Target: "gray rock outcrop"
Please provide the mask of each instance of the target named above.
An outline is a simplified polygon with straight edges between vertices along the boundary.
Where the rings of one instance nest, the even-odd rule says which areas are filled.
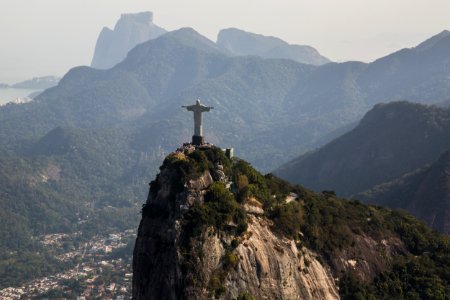
[[[329,268],[318,260],[318,255],[304,247],[298,247],[293,240],[278,236],[271,230],[272,223],[265,218],[249,215],[249,226],[243,241],[236,249],[239,262],[236,268],[232,269],[225,284],[228,288],[224,299],[235,299],[242,291],[246,291],[256,299],[339,299],[337,287]]]
[[[193,206],[204,202],[204,196],[209,186],[215,181],[210,172],[206,171],[197,178],[179,182],[180,175],[175,169],[163,168],[152,185],[139,228],[133,256],[133,299],[210,299],[211,291],[208,287],[220,271],[224,270],[223,259],[227,255],[231,241],[238,238],[232,234],[216,230],[212,227],[207,227],[195,241],[189,253],[194,254],[190,259],[186,257],[186,250],[181,246],[183,237],[183,217]],[[219,299],[235,299],[246,292],[257,299],[339,299],[337,287],[329,267],[321,262],[317,254],[302,246],[298,246],[294,240],[280,236],[272,230],[272,222],[260,214],[248,210],[248,229],[239,239],[239,243],[232,253],[237,260],[236,265],[228,270],[222,285],[224,289]],[[216,165],[214,172],[221,171],[222,166]]]
[[[92,61],[91,67],[99,69],[109,69],[124,59],[129,51],[137,45],[144,42],[154,39],[165,33],[167,31],[153,23],[153,12],[140,12],[142,13],[128,14],[122,14],[120,19],[116,24],[113,31],[106,27],[103,28],[97,40],[95,51]]]

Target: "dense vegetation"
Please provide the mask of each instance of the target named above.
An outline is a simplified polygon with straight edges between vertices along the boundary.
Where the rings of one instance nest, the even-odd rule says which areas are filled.
[[[56,253],[49,251],[38,245],[34,244],[33,247],[27,246],[21,246],[20,251],[8,252],[2,252],[0,255],[0,287],[5,287],[14,286],[24,281],[31,280],[38,277],[42,277],[57,273],[74,266],[75,262],[66,262],[64,263],[54,257]]]
[[[227,189],[224,182],[215,181],[208,189],[204,197],[204,202],[193,207],[184,215],[185,229],[185,242],[189,243],[191,238],[199,235],[207,227],[212,226],[218,230],[227,230],[227,225],[233,222],[237,225],[237,234],[241,233],[246,230],[245,213],[237,201],[234,194]],[[159,168],[162,170],[166,169],[170,170],[173,183],[174,194],[168,197],[171,201],[175,201],[175,194],[183,192],[186,181],[198,179],[205,171],[213,173],[217,165],[222,165],[225,175],[230,175],[232,166],[231,160],[227,158],[219,148],[213,147],[208,149],[198,149],[186,155],[182,153],[175,153],[171,154],[165,159],[163,165]],[[154,217],[155,213],[151,211],[155,209],[150,202],[152,197],[156,197],[160,188],[158,175],[156,179],[150,183],[150,188],[149,199],[143,206],[142,213],[143,217],[147,216]]]
[[[340,292],[343,299],[447,299],[450,294],[450,245],[448,237],[439,236],[409,216],[397,214],[393,221],[394,229],[402,238],[411,254],[397,258],[389,271],[383,272],[377,275],[371,283],[363,282],[351,272],[344,275],[340,282]]]
[[[421,222],[404,212],[394,211],[380,207],[364,205],[356,201],[349,201],[337,198],[331,193],[316,194],[297,186],[296,190],[301,200],[276,207],[270,217],[276,222],[278,229],[322,254],[326,261],[330,262],[342,249],[350,248],[356,244],[355,235],[365,235],[380,239],[385,238],[394,234],[400,238],[408,250],[408,254],[396,257],[390,270],[378,274],[372,282],[364,282],[351,271],[343,276],[340,282],[340,292],[343,299],[445,299],[450,293],[450,241],[447,236],[440,235],[433,231]]]
[[[43,235],[53,233],[71,233],[81,231],[80,242],[98,234],[106,234],[113,231],[136,228],[138,220],[138,204],[144,195],[146,178],[151,171],[144,164],[140,167],[130,164],[131,157],[127,155],[128,150],[117,135],[106,129],[100,136],[91,131],[72,128],[57,128],[23,151],[24,157],[11,156],[0,156],[0,240],[0,287],[16,285],[34,277],[50,274],[70,266],[53,259],[54,253],[45,249],[40,242]],[[123,177],[125,172],[131,172],[132,169],[134,178]],[[110,148],[111,143],[115,145],[115,149]]]

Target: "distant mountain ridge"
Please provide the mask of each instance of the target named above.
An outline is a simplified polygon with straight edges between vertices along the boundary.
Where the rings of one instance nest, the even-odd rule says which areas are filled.
[[[158,37],[166,32],[166,30],[154,24],[153,23],[153,12],[140,12],[142,13],[128,14],[122,14],[121,17],[116,24],[113,31],[106,27],[103,28],[99,36],[97,41],[93,58],[91,64],[92,68],[103,69],[107,69],[112,67],[123,60],[131,49],[136,45]]]
[[[429,49],[433,47],[443,39],[450,37],[450,31],[446,30],[443,30],[442,32],[428,39],[421,43],[413,49],[420,51],[424,51]]]
[[[65,124],[83,126],[108,126],[137,121],[148,126],[152,123],[173,118],[187,122],[188,116],[179,110],[178,106],[198,97],[219,108],[208,117],[210,129],[206,134],[211,137],[211,141],[234,145],[240,149],[243,158],[247,159],[263,170],[268,171],[297,154],[327,141],[322,138],[336,129],[356,121],[374,104],[387,99],[405,98],[426,103],[445,101],[450,93],[448,78],[450,70],[443,72],[442,64],[450,60],[450,55],[438,57],[436,62],[431,58],[434,48],[421,52],[421,64],[430,65],[423,69],[427,79],[416,96],[410,92],[416,89],[417,79],[409,80],[405,84],[392,77],[387,84],[383,78],[393,66],[379,61],[369,64],[357,62],[331,63],[321,66],[306,65],[287,60],[263,59],[254,56],[236,57],[230,56],[214,43],[191,29],[185,28],[164,35],[139,45],[130,51],[126,59],[110,70],[96,70],[85,67],[74,68],[64,76],[59,85],[38,97],[35,106],[41,108],[29,118],[40,124],[42,118],[56,126]],[[409,73],[410,64],[393,64],[400,80]],[[27,137],[29,124],[18,124],[11,127],[14,132],[22,128],[27,132],[15,136]],[[8,107],[15,119],[20,120],[23,109],[19,107]],[[10,126],[3,126],[0,132],[6,141],[12,139],[8,132]],[[379,84],[371,85],[366,81],[375,74],[380,74],[373,81],[381,80]],[[179,133],[168,138],[180,142]],[[190,135],[186,129],[182,134],[188,140]],[[48,110],[56,112],[38,117],[39,113],[47,114]],[[35,126],[33,132],[38,133]]]
[[[53,76],[44,76],[42,77],[36,77],[29,80],[27,80],[11,85],[12,88],[21,89],[32,89],[43,90],[57,85],[60,79],[59,77]]]
[[[448,150],[429,166],[420,169],[386,183],[384,183],[364,192],[355,195],[355,197],[366,202],[396,208],[401,208],[409,212],[419,218],[426,221],[428,225],[445,234],[450,234],[450,150]]]
[[[340,194],[354,197],[369,203],[404,209],[426,222],[435,229],[448,234],[450,229],[450,152],[446,150],[450,149],[450,108],[440,108],[436,106],[427,106],[405,102],[396,102],[387,104],[379,104],[369,111],[356,128],[315,151],[300,156],[275,171],[276,174],[294,183],[300,183],[317,190],[333,190]]]
[[[284,41],[276,37],[266,36],[245,31],[235,28],[228,28],[220,31],[217,40],[217,45],[235,55],[256,55],[265,58],[282,58],[291,59],[301,63],[316,65],[322,65],[330,62],[329,59],[321,55],[317,50],[310,46],[298,45],[291,45]]]
[[[303,155],[286,164],[274,172],[283,178],[296,183],[301,183],[318,191],[328,189],[335,190],[338,194],[349,196],[407,173],[434,161],[439,155],[450,147],[450,109],[441,108],[405,102],[395,102],[387,104],[379,104],[367,113],[356,128],[315,151]]]
[[[395,100],[399,101],[403,100],[414,101],[425,103],[438,103],[437,98],[442,99],[449,99],[450,95],[449,89],[450,59],[447,54],[450,48],[450,36],[447,31],[443,31],[427,40],[415,47],[402,49],[396,52],[381,58],[368,65],[364,73],[358,78],[357,83],[360,88],[367,94],[367,100],[374,104],[379,102],[379,98],[391,101]],[[430,91],[428,87],[435,86],[434,91]]]
[[[41,77],[35,77],[31,79],[15,83],[10,85],[8,84],[0,83],[0,89],[13,88],[18,89],[43,90],[57,85],[60,79],[59,77],[55,76],[43,76]]]

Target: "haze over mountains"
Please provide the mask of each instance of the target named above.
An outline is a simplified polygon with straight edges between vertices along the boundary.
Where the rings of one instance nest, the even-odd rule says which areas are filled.
[[[132,14],[123,14],[120,19],[116,24],[114,30],[104,27],[99,36],[96,44],[94,56],[92,60],[91,67],[99,69],[107,69],[112,67],[123,60],[128,52],[137,45],[156,38],[166,32],[166,30],[154,24],[152,12],[143,12]],[[301,63],[317,65],[321,65],[331,61],[319,54],[317,50],[310,46],[295,45],[291,45],[278,38],[256,34],[233,28],[220,30],[217,40],[217,44],[226,54],[240,56],[253,55],[265,58],[281,58],[292,59]]]
[[[0,82],[0,88],[5,88],[26,89],[30,89],[43,90],[57,85],[60,79],[59,77],[53,76],[45,76],[41,77],[37,77],[27,80],[10,85],[6,84],[1,84]]]
[[[137,45],[141,43],[155,38],[165,33],[166,30],[154,24],[153,23],[153,12],[140,12],[142,13],[128,14],[122,14],[121,17],[116,24],[113,30],[106,27],[103,28],[98,38],[93,58],[91,64],[92,68],[107,69],[112,67],[124,59],[129,51]]]
[[[146,185],[153,177],[165,156],[177,146],[191,139],[192,116],[181,109],[181,105],[191,104],[197,98],[216,108],[205,116],[204,129],[206,140],[223,147],[234,147],[237,155],[249,161],[258,169],[267,172],[305,151],[327,142],[353,126],[374,104],[401,99],[425,103],[441,103],[448,101],[450,93],[450,37],[443,32],[413,49],[405,49],[369,64],[359,62],[329,63],[324,65],[304,64],[291,59],[266,59],[253,52],[251,56],[236,55],[188,27],[163,34],[136,46],[112,68],[103,70],[86,67],[76,67],[69,71],[56,86],[45,91],[29,104],[9,104],[0,108],[0,155],[2,167],[0,191],[5,191],[0,215],[9,217],[7,225],[20,235],[24,244],[35,246],[33,236],[58,231],[107,232],[113,228],[123,230],[137,225],[137,212],[142,203]],[[446,117],[442,111],[414,106],[432,115],[430,128],[439,127]],[[52,223],[51,227],[35,226],[34,222],[21,222],[30,217]],[[442,129],[436,140],[449,140]],[[9,240],[0,247],[13,248],[14,241]],[[437,146],[433,149],[425,148],[438,159]],[[149,28],[149,15],[144,15],[142,20]],[[0,270],[0,274],[9,274],[6,267]],[[41,259],[40,267],[45,270],[45,260]],[[72,220],[74,210],[79,215]],[[374,111],[381,110],[383,106],[377,106]]]
[[[286,160],[318,143],[324,135],[342,126],[356,121],[375,104],[382,101],[404,99],[425,103],[435,103],[447,100],[449,96],[448,78],[450,69],[443,68],[449,61],[450,38],[441,34],[435,37],[431,46],[425,49],[426,42],[418,49],[405,49],[369,64],[356,62],[334,63],[318,66],[305,65],[286,60],[267,60],[256,57],[229,57],[219,46],[190,29],[182,29],[145,43],[135,48],[122,63],[110,71],[99,72],[85,68],[74,69],[66,75],[61,87],[49,92],[48,97],[67,98],[74,94],[83,94],[87,98],[101,90],[121,90],[110,95],[109,99],[100,99],[106,95],[94,98],[105,111],[111,112],[110,121],[115,119],[136,118],[146,113],[144,120],[164,120],[171,116],[188,120],[188,116],[177,108],[195,97],[220,108],[208,116],[211,126],[209,133],[211,141],[234,145],[249,160],[262,170],[269,171]],[[122,112],[109,110],[117,103],[113,99],[123,103]],[[103,112],[91,120],[99,124],[98,118],[106,121]],[[229,128],[226,133],[218,128]],[[69,115],[76,111],[68,110]],[[56,95],[63,90],[64,94]]]
[[[20,103],[27,102],[39,95],[42,91],[46,89],[57,85],[60,79],[59,77],[51,76],[44,76],[42,77],[35,77],[31,79],[12,84],[4,84],[0,83],[0,105],[4,105],[5,103],[12,102]]]
[[[310,46],[296,45],[291,45],[280,39],[275,37],[267,36],[248,32],[234,28],[228,28],[220,31],[218,35],[217,44],[222,48],[227,50],[235,55],[239,55],[243,56],[250,55],[254,55],[266,58],[282,58],[291,59],[301,63],[317,65],[322,65],[330,62],[329,59],[321,55],[317,50]]]
[[[301,183],[316,190],[331,189],[342,195],[349,196],[383,182],[391,180],[405,173],[410,172],[435,160],[450,147],[450,110],[404,102],[395,102],[387,104],[379,104],[367,113],[356,128],[315,151],[306,154],[288,163],[277,171],[276,173],[293,182]]]
[[[177,107],[198,98],[218,108],[206,118],[206,134],[212,142],[235,146],[243,156],[263,171],[269,171],[287,159],[317,144],[327,134],[340,127],[356,121],[377,102],[389,100],[404,99],[426,103],[438,103],[448,99],[450,89],[448,79],[450,69],[443,68],[449,61],[450,38],[438,36],[439,40],[426,50],[406,49],[369,64],[355,62],[327,64],[323,66],[304,65],[290,60],[268,60],[256,57],[229,57],[214,43],[190,29],[181,29],[142,44],[131,51],[125,60],[111,70],[99,71],[84,67],[74,68],[61,81],[59,86],[44,93],[29,107],[14,107],[4,108],[10,116],[11,126],[2,126],[1,132],[5,142],[29,135],[31,124],[27,125],[20,121],[31,107],[36,110],[31,117],[36,119],[33,129],[34,135],[39,136],[56,126],[65,125],[99,127],[132,123],[146,127],[147,132],[153,132],[152,127],[168,119],[188,123],[190,117]],[[189,139],[189,129],[170,123],[166,127],[167,133],[161,133],[159,139],[172,142]],[[10,136],[8,129],[17,132],[21,127],[25,131],[20,135]],[[45,120],[47,126],[41,127],[39,120]],[[154,145],[162,145],[157,140]],[[155,148],[146,148],[147,152]]]

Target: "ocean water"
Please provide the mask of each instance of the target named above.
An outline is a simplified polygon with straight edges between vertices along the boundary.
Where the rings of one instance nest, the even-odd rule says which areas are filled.
[[[37,91],[38,90],[22,89],[8,88],[4,89],[0,88],[0,105],[16,100],[16,98],[21,97],[25,97],[31,94],[32,93]]]

